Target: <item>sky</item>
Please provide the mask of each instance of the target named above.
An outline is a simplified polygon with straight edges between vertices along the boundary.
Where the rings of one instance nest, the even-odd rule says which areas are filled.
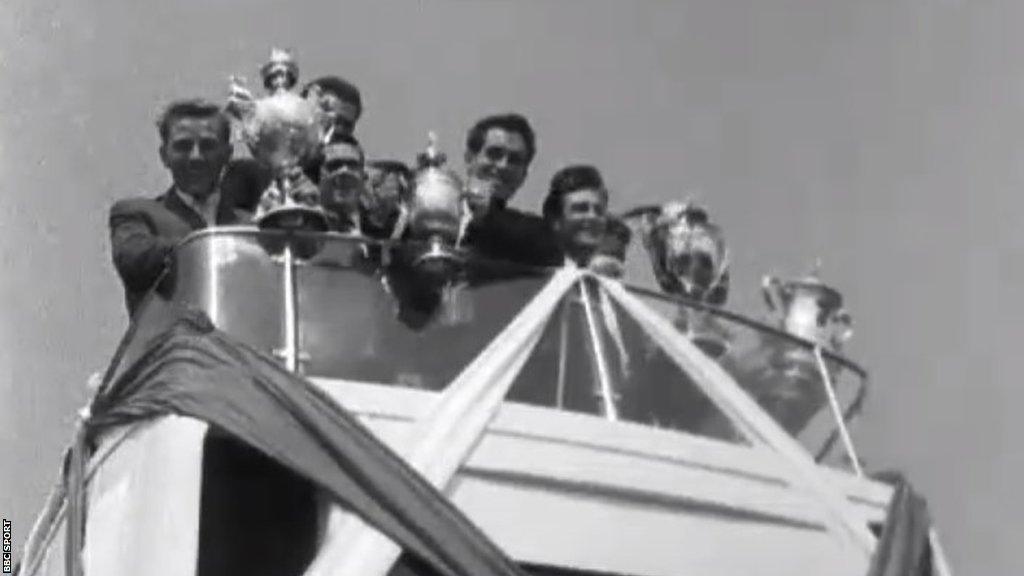
[[[551,174],[567,162],[585,161],[599,166],[612,190],[614,209],[696,195],[727,232],[733,258],[732,308],[758,317],[763,311],[757,291],[761,274],[800,274],[821,257],[823,278],[843,291],[856,325],[848,354],[872,372],[872,395],[854,437],[871,468],[901,468],[928,499],[957,574],[1023,574],[1024,502],[1016,488],[1024,483],[1024,419],[1015,416],[1024,399],[1016,368],[1024,308],[1012,295],[1022,293],[1024,238],[1019,229],[1024,168],[1024,3],[944,0],[780,0],[640,2],[602,0],[285,2],[226,0],[144,3],[127,0],[4,0],[0,13],[0,514],[14,521],[15,541],[22,542],[53,481],[90,373],[104,367],[125,326],[121,289],[111,264],[105,214],[115,199],[131,195],[157,195],[170,183],[157,158],[156,113],[170,99],[195,96],[223,99],[233,73],[254,80],[272,45],[295,48],[305,78],[338,72],[362,87],[366,110],[357,132],[371,156],[413,157],[434,129],[451,158],[460,159],[463,134],[476,117],[514,109],[527,114],[539,132],[539,155],[514,205],[537,211]]]

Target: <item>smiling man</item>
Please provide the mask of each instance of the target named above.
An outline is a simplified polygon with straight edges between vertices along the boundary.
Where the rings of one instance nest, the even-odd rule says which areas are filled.
[[[588,165],[572,165],[559,170],[553,177],[543,207],[544,218],[549,222],[556,235],[564,255],[581,266],[587,266],[604,241],[608,221],[607,210],[609,196],[600,173],[595,167]]]
[[[366,177],[364,152],[359,142],[351,134],[335,133],[323,149],[318,169],[318,177],[321,201],[324,209],[330,214],[332,230],[345,233],[360,233],[360,198],[366,194]]]
[[[315,85],[319,90],[318,103],[322,110],[331,117],[336,132],[348,135],[352,135],[363,110],[363,105],[360,91],[354,84],[338,76],[324,76],[308,83],[303,89],[301,94],[304,98]]]
[[[485,117],[478,121],[467,134],[465,157],[470,204],[473,216],[466,233],[465,242],[482,256],[496,260],[539,266],[556,266],[562,263],[557,243],[550,229],[540,217],[511,208],[508,203],[522,186],[536,152],[536,136],[526,118],[519,114],[509,113]]]
[[[242,181],[224,177],[232,152],[229,121],[218,105],[199,100],[185,100],[172,103],[164,112],[157,123],[160,137],[159,155],[164,166],[169,170],[173,183],[165,193],[155,198],[130,198],[119,201],[110,209],[109,222],[114,265],[123,283],[129,315],[133,314],[140,300],[164,271],[168,257],[175,245],[192,231],[212,226],[245,223],[249,216],[233,207],[234,190],[225,190],[223,184]]]

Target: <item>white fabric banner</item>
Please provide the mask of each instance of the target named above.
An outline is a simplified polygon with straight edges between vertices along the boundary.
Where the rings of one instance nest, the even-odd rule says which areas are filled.
[[[406,449],[400,455],[433,485],[443,491],[472,452],[497,412],[512,383],[527,360],[562,298],[582,275],[577,267],[565,267],[554,274],[548,283],[511,322],[446,388],[430,411],[413,426]],[[401,551],[393,542],[352,515],[342,514],[330,520],[321,552],[306,571],[306,576],[382,576],[391,568]]]
[[[685,372],[689,374],[705,395],[752,441],[769,447],[788,463],[793,472],[792,483],[804,488],[821,502],[832,521],[833,527],[842,541],[864,560],[863,567],[850,573],[859,574],[866,572],[875,544],[874,536],[852,511],[852,507],[843,494],[825,479],[810,455],[743,390],[723,368],[707,357],[666,319],[660,316],[617,282],[599,277],[603,287],[623,308]]]

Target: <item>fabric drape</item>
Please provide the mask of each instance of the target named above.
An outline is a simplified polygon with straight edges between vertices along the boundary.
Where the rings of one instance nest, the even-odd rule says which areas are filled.
[[[202,313],[153,301],[156,311],[140,320],[151,325],[133,327],[136,338],[147,344],[126,343],[108,373],[110,379],[93,403],[76,450],[84,451],[91,437],[109,428],[172,413],[196,418],[216,426],[319,485],[339,503],[444,575],[510,575],[523,573],[460,512],[352,416],[303,378],[286,371],[274,360],[215,328]],[[81,493],[81,471],[72,481],[69,500]],[[69,525],[77,525],[73,513]]]

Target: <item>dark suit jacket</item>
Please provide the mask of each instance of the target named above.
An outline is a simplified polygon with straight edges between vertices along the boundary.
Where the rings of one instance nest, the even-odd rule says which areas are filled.
[[[270,169],[260,164],[252,158],[237,158],[230,161],[225,172],[222,184],[222,191],[231,197],[233,207],[249,212],[255,212],[263,193],[272,184],[272,175]]]
[[[109,218],[113,262],[124,286],[126,303],[129,315],[133,314],[139,303],[166,268],[168,259],[174,247],[191,232],[207,227],[205,221],[189,207],[171,189],[155,199],[143,198],[131,198],[118,201],[111,208]],[[227,225],[249,222],[248,214],[233,208],[233,196],[223,191],[217,214],[216,224]]]
[[[472,221],[467,229],[465,241],[466,245],[485,258],[530,266],[547,267],[560,267],[564,261],[564,256],[555,234],[546,221],[538,216],[507,207],[497,203],[483,216]]]

